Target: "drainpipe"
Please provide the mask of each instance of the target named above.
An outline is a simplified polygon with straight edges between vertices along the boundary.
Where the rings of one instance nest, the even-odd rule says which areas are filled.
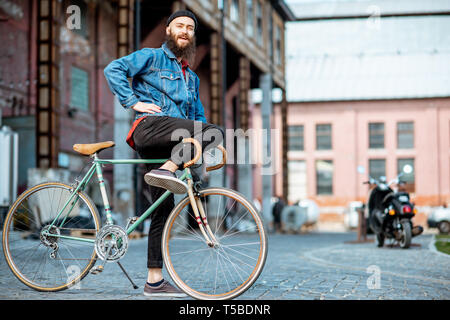
[[[144,206],[142,202],[142,194],[144,187],[142,181],[142,177],[144,174],[140,164],[134,165],[133,176],[134,185],[136,186],[136,191],[134,194],[135,208],[136,212],[142,212]],[[141,35],[141,0],[135,0],[134,20],[135,24],[134,25],[134,50],[136,51],[140,49]],[[138,227],[138,231],[143,232],[144,230],[144,224],[140,224]],[[135,158],[137,153],[134,153]]]
[[[264,166],[265,159],[264,156],[268,156],[271,160],[269,162],[269,166],[273,166],[274,164],[272,160],[271,135],[271,121],[273,105],[272,102],[272,98],[273,66],[273,26],[272,15],[270,11],[269,18],[269,26],[270,31],[269,40],[270,45],[269,56],[269,71],[261,75],[259,80],[262,93],[261,111],[263,135],[262,154],[262,160],[263,162],[261,167],[262,173],[262,214],[266,228],[268,228],[268,223],[272,214],[271,211],[271,201],[273,188],[272,184],[273,170]]]
[[[227,72],[226,74],[227,67],[227,63],[226,58],[227,60],[226,49],[226,42],[224,34],[224,0],[219,0],[218,6],[221,12],[221,19],[220,24],[221,24],[220,28],[221,42],[220,48],[222,52],[222,114],[224,135],[223,142],[223,146],[226,147],[226,130],[227,124],[226,126],[227,121],[226,102],[227,80]],[[223,181],[222,183],[223,187],[226,187],[226,180],[227,176],[226,171],[226,167],[224,167],[223,177]]]

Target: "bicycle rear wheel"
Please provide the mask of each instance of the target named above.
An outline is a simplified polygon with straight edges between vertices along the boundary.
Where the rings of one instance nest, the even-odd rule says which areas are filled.
[[[260,215],[251,203],[242,195],[236,191],[224,188],[209,188],[200,191],[195,199],[199,199],[205,211],[209,225],[218,242],[217,246],[209,247],[199,229],[194,217],[188,196],[181,200],[171,213],[165,225],[162,238],[162,249],[166,269],[177,286],[189,295],[198,299],[211,299],[218,300],[235,298],[245,292],[258,278],[263,268],[267,253],[267,238]]]
[[[38,291],[57,291],[65,289],[75,284],[85,276],[96,261],[96,255],[93,242],[82,241],[73,238],[82,239],[94,238],[100,227],[101,222],[96,207],[87,195],[82,192],[78,192],[71,201],[67,203],[73,192],[70,186],[56,182],[38,184],[24,192],[11,207],[6,217],[3,228],[3,251],[8,265],[16,277],[24,284]],[[64,208],[58,220],[54,221],[57,215]],[[58,237],[57,235],[71,237],[71,239]]]

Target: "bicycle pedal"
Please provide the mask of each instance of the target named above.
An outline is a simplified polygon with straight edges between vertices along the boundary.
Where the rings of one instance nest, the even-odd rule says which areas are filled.
[[[91,274],[95,275],[101,273],[104,269],[105,268],[101,265],[93,267],[90,271]]]

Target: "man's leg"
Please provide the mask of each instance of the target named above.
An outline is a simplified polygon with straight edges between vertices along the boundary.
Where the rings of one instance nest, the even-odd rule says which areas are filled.
[[[161,244],[162,232],[167,218],[174,206],[174,196],[172,194],[161,203],[153,212],[151,216],[151,223],[148,238],[148,247],[147,266],[148,270],[147,281],[144,288],[144,294],[150,296],[184,296],[182,292],[163,279],[162,271],[163,261],[161,249]],[[150,121],[153,119],[144,119],[136,129],[133,136],[139,156],[144,159],[164,159],[170,157],[170,149],[155,145],[154,141],[159,141],[158,136],[154,134],[158,127],[157,122]],[[150,186],[151,203],[154,203],[166,190],[152,186]],[[160,164],[147,164],[147,170],[149,170],[160,167]]]
[[[148,184],[164,188],[170,190],[175,193],[185,193],[187,188],[186,184],[177,178],[174,172],[178,169],[182,169],[183,164],[194,158],[194,147],[190,145],[181,143],[182,138],[192,137],[201,143],[202,151],[212,148],[220,144],[223,140],[223,131],[218,127],[212,124],[190,120],[166,117],[161,120],[165,129],[165,135],[161,135],[161,140],[165,145],[173,147],[170,160],[165,163],[161,168],[152,170],[145,175],[145,180]],[[179,130],[178,132],[183,135],[181,138],[180,135],[172,136],[172,134],[175,130]]]
[[[162,273],[163,261],[161,247],[162,232],[168,216],[174,207],[174,197],[172,193],[169,197],[164,200],[152,214],[151,219],[152,219],[148,236],[148,257],[147,261],[148,273],[148,283],[157,283],[163,279]],[[151,200],[153,204],[166,190],[161,188],[150,186]],[[153,169],[159,167],[159,165],[152,165]]]

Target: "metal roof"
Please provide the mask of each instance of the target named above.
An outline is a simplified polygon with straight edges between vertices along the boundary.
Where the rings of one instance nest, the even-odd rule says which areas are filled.
[[[394,14],[417,13],[430,13],[449,12],[450,8],[450,0],[362,0],[285,0],[297,18],[298,19],[304,19],[323,18],[349,16],[357,16],[377,14],[386,15]]]
[[[429,17],[406,17],[380,18],[377,22],[366,19],[309,21],[305,22],[290,22],[286,24],[286,77],[288,101],[309,101],[350,100],[446,97],[450,96],[450,31],[450,16],[431,16]]]

